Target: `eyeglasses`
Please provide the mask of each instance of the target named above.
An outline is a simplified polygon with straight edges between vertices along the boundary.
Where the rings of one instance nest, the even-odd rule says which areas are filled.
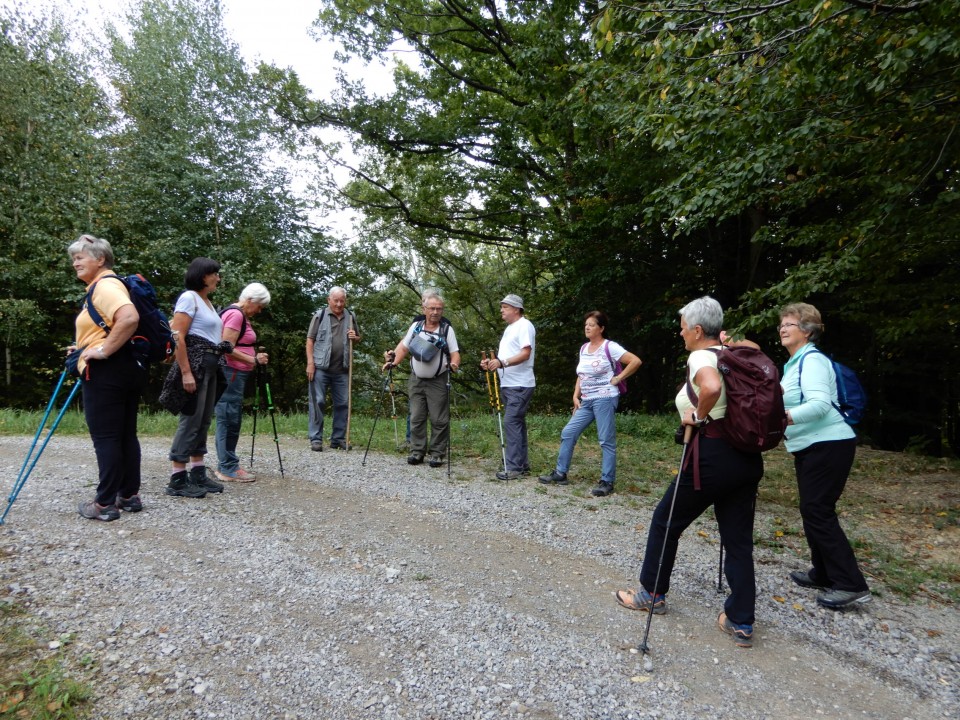
[[[777,328],[778,331],[781,331],[786,328],[795,327],[799,328],[801,324],[793,322],[786,323],[781,323]]]

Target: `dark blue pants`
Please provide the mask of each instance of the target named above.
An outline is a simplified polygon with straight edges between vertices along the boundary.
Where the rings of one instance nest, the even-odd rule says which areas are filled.
[[[99,468],[99,480],[95,501],[101,505],[114,505],[118,494],[126,499],[140,492],[140,479],[141,452],[137,434],[137,413],[142,389],[146,380],[146,371],[135,361],[127,348],[123,348],[106,360],[93,360],[88,365],[89,374],[85,372],[82,387],[85,417],[93,443]]]
[[[736,624],[754,624],[756,590],[753,557],[753,530],[756,492],[764,471],[760,453],[744,453],[732,448],[724,439],[701,437],[699,453],[701,490],[695,490],[693,484],[692,459],[682,472],[668,532],[667,523],[676,482],[671,483],[654,512],[651,522],[640,578],[641,585],[650,593],[668,593],[681,534],[687,527],[712,505],[717,519],[721,539],[726,551],[724,572],[731,590],[723,606],[729,619]],[[655,586],[662,550],[664,559],[660,570],[659,585]]]
[[[831,589],[850,591],[868,590],[866,581],[859,568],[855,555],[841,526],[836,511],[836,504],[844,489],[855,455],[857,439],[818,442],[794,454],[801,514],[805,536],[811,551],[812,565],[811,578],[817,583]]]
[[[503,424],[504,428],[507,471],[526,471],[530,469],[527,433],[526,414],[534,391],[533,387],[501,387],[501,395],[504,405],[504,411]]]

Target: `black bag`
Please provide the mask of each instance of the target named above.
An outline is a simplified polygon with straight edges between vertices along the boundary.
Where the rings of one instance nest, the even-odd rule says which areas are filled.
[[[139,316],[138,326],[130,340],[135,358],[144,364],[155,361],[168,362],[173,359],[176,342],[167,317],[159,308],[156,293],[151,284],[141,274],[134,274],[123,277],[112,273],[100,279],[113,278],[120,280],[126,288]],[[97,283],[95,282],[90,288],[83,303],[91,319],[108,333],[112,330],[96,309],[92,300],[93,293]]]

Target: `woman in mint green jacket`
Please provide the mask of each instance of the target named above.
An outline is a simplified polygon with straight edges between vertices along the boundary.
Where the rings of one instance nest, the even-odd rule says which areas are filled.
[[[779,337],[790,357],[784,368],[782,384],[787,415],[786,448],[794,457],[804,532],[811,552],[812,567],[807,571],[791,571],[791,579],[800,586],[825,590],[817,598],[818,604],[833,610],[870,601],[871,595],[849,542],[839,522],[835,507],[846,484],[856,451],[857,437],[837,408],[836,376],[831,362],[815,345],[824,329],[819,311],[807,302],[786,305],[780,312]]]

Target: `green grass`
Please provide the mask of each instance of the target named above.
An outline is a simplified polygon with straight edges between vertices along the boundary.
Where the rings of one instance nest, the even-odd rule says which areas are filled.
[[[69,660],[62,656],[63,649],[69,644],[70,638],[62,637],[58,648],[51,650],[42,645],[35,635],[25,630],[27,617],[22,608],[6,598],[0,601],[0,719],[70,720],[87,716],[88,702],[92,695],[89,685],[71,678],[65,668]]]

